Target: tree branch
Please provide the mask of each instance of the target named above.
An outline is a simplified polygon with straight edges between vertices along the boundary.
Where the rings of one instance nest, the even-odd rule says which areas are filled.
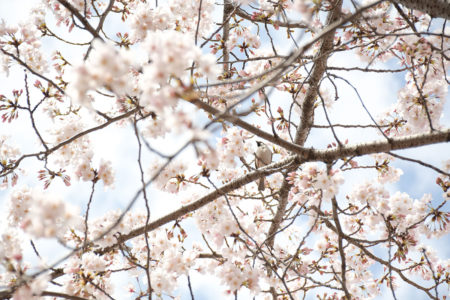
[[[426,13],[433,17],[439,17],[447,19],[450,19],[450,0],[391,0],[391,2],[398,3],[410,9],[418,10]]]

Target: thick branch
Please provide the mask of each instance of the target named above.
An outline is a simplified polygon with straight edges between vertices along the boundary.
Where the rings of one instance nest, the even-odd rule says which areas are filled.
[[[136,229],[125,235],[120,236],[117,243],[109,247],[97,251],[97,253],[102,254],[117,248],[118,244],[119,244],[145,233],[152,231],[164,225],[198,209],[210,203],[225,194],[237,189],[262,177],[263,176],[267,176],[280,171],[280,170],[285,168],[292,164],[298,157],[291,156],[279,162],[273,163],[263,168],[254,171],[234,180],[218,189],[185,206],[182,207],[173,212],[168,214],[163,217],[137,229]]]
[[[428,14],[433,17],[439,17],[447,19],[450,19],[450,0],[392,0],[392,2],[400,4],[410,9],[419,10]]]
[[[246,122],[239,117],[229,113],[225,111],[221,111],[204,102],[197,98],[186,100],[193,104],[205,111],[213,115],[218,119],[222,119],[227,121],[249,132],[254,134],[259,137],[279,146],[284,148],[292,152],[299,153],[302,151],[302,147],[289,142],[264,131]]]
[[[312,148],[304,149],[301,155],[303,161],[332,161],[334,160],[352,156],[359,156],[376,153],[388,152],[394,150],[399,150],[434,144],[438,143],[449,142],[450,140],[450,128],[439,132],[428,133],[395,138],[388,140],[382,140],[348,146],[344,146],[340,148],[321,150],[316,150]]]
[[[46,296],[55,297],[73,300],[87,300],[87,298],[84,298],[67,294],[56,292],[49,291],[46,291],[42,292],[41,296]]]
[[[388,152],[392,150],[399,150],[428,145],[450,141],[450,129],[446,129],[441,131],[401,137],[388,140],[385,139],[366,143],[343,146],[339,148],[322,150],[310,148],[305,148],[275,136],[260,129],[244,121],[238,117],[228,113],[223,112],[198,99],[192,99],[189,102],[221,119],[223,119],[252,133],[268,141],[286,149],[302,157],[302,161],[330,161],[344,158],[352,156],[359,156],[376,153],[384,152]]]
[[[335,36],[336,29],[334,29],[324,37],[319,51],[316,56],[317,58],[315,61],[311,76],[308,82],[309,86],[307,93],[306,93],[304,102],[302,106],[302,111],[300,123],[300,126],[296,134],[295,141],[296,144],[303,145],[306,140],[313,123],[314,115],[314,104],[318,93],[319,83],[325,72],[326,71],[328,58],[330,53],[333,48],[334,34]],[[327,22],[327,26],[329,26],[338,20],[341,15],[341,11],[342,1],[336,1],[335,6],[328,16]]]
[[[380,141],[345,147],[338,149],[316,150],[310,148],[304,149],[306,154],[300,157],[296,156],[290,156],[283,160],[272,164],[247,174],[231,182],[193,202],[159,219],[154,221],[147,225],[148,232],[177,219],[204,206],[218,198],[222,195],[228,193],[260,178],[278,172],[282,169],[288,168],[309,161],[322,161],[333,160],[350,156],[356,156],[382,152],[426,145],[436,143],[450,141],[450,130],[442,132],[419,135],[394,139],[390,141]],[[117,241],[121,243],[144,233],[144,226],[133,231],[126,235],[122,235]],[[118,246],[116,245],[105,248],[97,252],[99,253],[105,253]]]
[[[304,145],[312,125],[314,117],[314,103],[317,96],[319,83],[325,72],[329,54],[333,47],[333,42],[336,30],[336,28],[328,32],[323,38],[319,51],[316,55],[316,59],[309,80],[309,88],[306,94],[302,109],[300,124],[295,137],[294,143],[298,145]],[[275,238],[275,234],[280,226],[286,211],[289,191],[291,186],[285,178],[279,191],[280,193],[278,208],[268,232],[268,244],[273,246]],[[327,20],[327,27],[329,27],[339,19],[341,12],[342,0],[336,1],[333,9],[329,14]]]
[[[224,0],[223,21],[223,34],[222,38],[223,44],[223,58],[224,64],[223,66],[225,74],[229,72],[229,50],[227,46],[227,42],[229,38],[230,24],[229,25],[230,15],[232,13],[234,9],[233,5],[230,0]]]

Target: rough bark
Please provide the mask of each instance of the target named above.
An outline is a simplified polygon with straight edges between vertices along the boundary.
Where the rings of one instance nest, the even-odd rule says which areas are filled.
[[[450,19],[450,0],[393,0],[393,2],[400,4],[410,9],[418,10],[426,13],[433,17],[438,17],[448,19]]]

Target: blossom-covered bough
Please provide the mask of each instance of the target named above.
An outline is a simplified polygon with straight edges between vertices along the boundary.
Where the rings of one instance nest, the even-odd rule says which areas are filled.
[[[4,191],[0,243],[0,299],[35,299],[43,297],[73,299],[141,299],[198,298],[202,278],[214,278],[218,290],[209,290],[215,298],[256,299],[372,299],[378,296],[399,299],[406,290],[434,300],[449,297],[450,259],[430,245],[443,245],[449,229],[448,201],[450,197],[449,118],[444,114],[447,95],[450,45],[448,0],[413,1],[281,0],[166,0],[36,0],[25,22],[11,25],[7,19],[0,23],[0,56],[4,75],[20,76],[14,87],[1,85],[0,108],[4,129],[0,138],[0,174]],[[112,147],[95,141],[104,133],[114,140],[126,135],[127,158],[107,156]],[[275,156],[271,164],[255,170],[256,140],[269,144]],[[414,188],[395,183],[402,177],[412,178],[425,169],[430,175],[420,177],[427,192],[414,199]],[[94,209],[123,189],[128,192],[119,209]],[[67,249],[56,254],[40,249],[40,240],[50,241]],[[436,152],[431,158],[415,154],[430,147]],[[259,192],[256,182],[265,175],[265,189]],[[79,199],[82,192],[63,193],[75,189],[88,191],[86,199]],[[125,177],[132,186],[127,189],[117,183]],[[102,193],[97,189],[100,185],[110,189]],[[359,77],[368,76],[365,84]]]

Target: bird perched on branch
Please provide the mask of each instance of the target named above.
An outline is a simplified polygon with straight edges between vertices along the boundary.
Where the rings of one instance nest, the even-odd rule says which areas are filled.
[[[255,165],[258,169],[267,165],[271,163],[272,161],[272,152],[268,146],[264,143],[260,141],[257,141],[257,149],[255,153],[256,158],[255,159]],[[263,177],[259,179],[258,188],[259,192],[264,190],[265,182],[265,178]]]

